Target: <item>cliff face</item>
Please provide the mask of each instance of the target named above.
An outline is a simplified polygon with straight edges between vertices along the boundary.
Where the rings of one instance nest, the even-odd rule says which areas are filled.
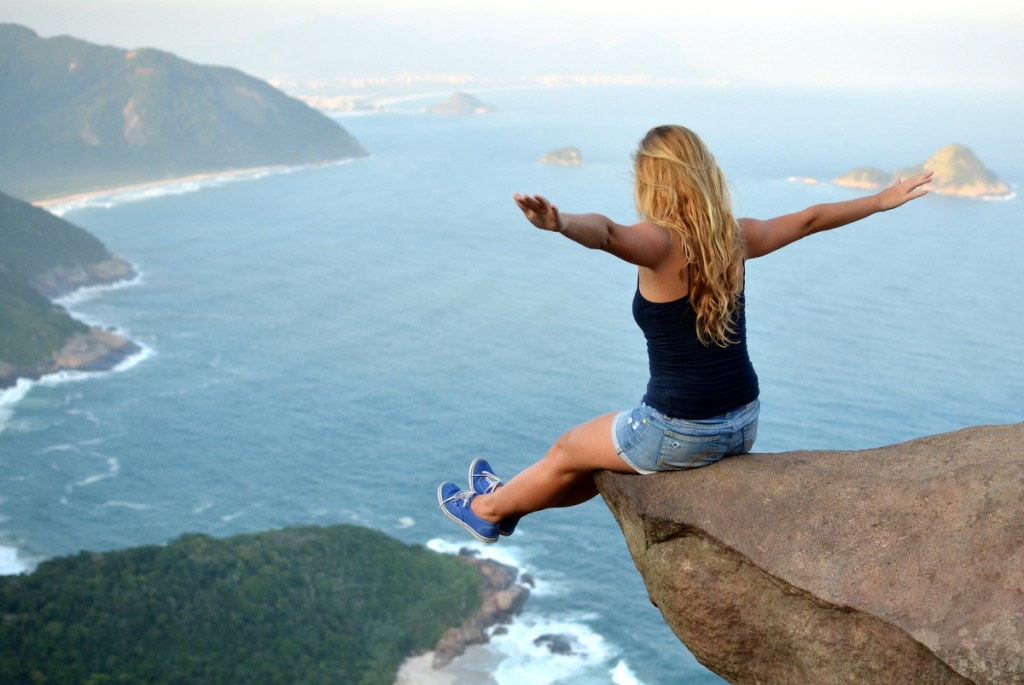
[[[644,476],[598,474],[598,487],[620,524],[652,599],[676,634],[702,663],[732,683],[969,683],[1006,685],[1024,682],[1024,423],[1011,426],[978,427],[878,449],[848,452],[800,452],[738,456],[700,470]]]

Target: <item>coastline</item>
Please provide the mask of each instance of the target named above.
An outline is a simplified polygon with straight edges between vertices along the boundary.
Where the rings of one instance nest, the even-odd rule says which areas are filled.
[[[477,611],[460,625],[449,629],[440,638],[432,651],[408,656],[397,671],[395,685],[494,685],[492,675],[502,658],[482,646],[490,641],[490,628],[509,623],[520,613],[530,594],[529,588],[521,582],[519,570],[512,566],[478,556],[475,552],[462,548],[457,555],[463,562],[477,570],[480,575],[483,600]]]
[[[57,206],[75,204],[100,197],[115,195],[124,193],[158,189],[165,186],[171,186],[186,183],[200,182],[218,179],[230,179],[250,175],[258,175],[291,169],[296,167],[284,165],[254,167],[205,172],[144,182],[122,184],[114,187],[78,192],[32,200],[31,204],[39,208],[50,209]]]

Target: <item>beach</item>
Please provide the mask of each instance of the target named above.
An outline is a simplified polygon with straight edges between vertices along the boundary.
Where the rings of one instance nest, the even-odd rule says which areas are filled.
[[[192,184],[203,184],[213,181],[239,180],[262,176],[271,173],[292,170],[297,167],[280,165],[282,166],[266,166],[213,171],[143,182],[124,184],[113,187],[79,192],[31,201],[34,206],[51,210],[58,207],[77,206],[90,200],[132,193],[144,193],[148,191],[156,191],[175,186],[184,186]]]
[[[491,685],[496,681],[491,677],[502,658],[485,647],[476,645],[467,648],[465,652],[440,669],[433,669],[434,651],[410,657],[403,662],[396,677],[395,685]]]

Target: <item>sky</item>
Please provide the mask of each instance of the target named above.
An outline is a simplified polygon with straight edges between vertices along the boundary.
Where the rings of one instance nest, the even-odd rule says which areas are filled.
[[[851,2],[791,0],[562,1],[552,0],[414,0],[0,0],[0,22],[22,23],[45,37],[63,34],[124,48],[156,47],[200,63],[233,66],[265,78],[333,79],[340,76],[362,77],[433,70],[532,74],[611,73],[777,85],[1024,91],[1024,2],[1013,0],[866,0]]]

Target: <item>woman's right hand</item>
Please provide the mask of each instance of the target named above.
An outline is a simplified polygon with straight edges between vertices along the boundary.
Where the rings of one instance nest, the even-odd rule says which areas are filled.
[[[565,227],[561,216],[557,208],[547,199],[538,195],[524,195],[517,192],[514,196],[514,200],[528,221],[539,229],[555,232],[563,232]]]

